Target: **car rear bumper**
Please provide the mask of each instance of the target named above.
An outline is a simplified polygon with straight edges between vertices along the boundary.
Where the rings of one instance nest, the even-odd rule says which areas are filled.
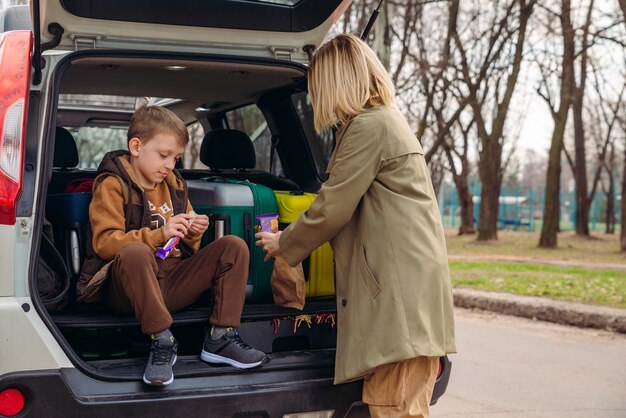
[[[17,417],[114,417],[158,416],[163,417],[281,417],[285,414],[309,411],[334,410],[334,417],[360,416],[366,406],[360,403],[362,387],[361,382],[332,386],[332,376],[323,376],[324,372],[319,370],[301,371],[288,371],[290,375],[273,372],[271,377],[260,373],[241,374],[223,379],[212,377],[191,377],[176,379],[171,385],[164,387],[150,387],[140,382],[107,382],[90,378],[76,369],[67,369],[12,373],[0,377],[0,391],[7,388],[17,388],[23,393],[26,401],[24,409]]]

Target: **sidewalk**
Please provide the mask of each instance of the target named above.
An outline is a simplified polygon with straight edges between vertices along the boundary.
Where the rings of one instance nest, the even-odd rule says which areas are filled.
[[[626,309],[615,308],[552,300],[547,298],[490,292],[464,288],[455,288],[453,292],[455,306],[464,308],[485,310],[507,315],[517,316],[574,326],[591,328],[604,329],[621,333],[626,333]]]

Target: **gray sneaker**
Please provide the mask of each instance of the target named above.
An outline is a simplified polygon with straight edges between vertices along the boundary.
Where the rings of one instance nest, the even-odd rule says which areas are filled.
[[[266,355],[262,352],[251,347],[242,341],[237,331],[232,328],[228,328],[225,334],[220,338],[216,340],[211,340],[210,331],[206,331],[205,339],[201,356],[201,360],[209,363],[225,363],[237,368],[244,369],[255,367],[261,364],[266,359]]]
[[[153,339],[147,365],[143,376],[143,380],[146,384],[158,386],[162,386],[167,385],[173,382],[174,377],[172,368],[177,359],[177,352],[178,342],[171,336],[172,344],[165,344],[161,341]]]

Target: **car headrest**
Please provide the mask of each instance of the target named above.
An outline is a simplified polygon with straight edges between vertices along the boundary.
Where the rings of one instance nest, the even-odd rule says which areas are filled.
[[[73,168],[77,166],[79,161],[78,152],[75,140],[71,133],[66,128],[56,126],[55,143],[53,163],[53,167],[69,168]]]
[[[228,129],[217,129],[211,131],[206,134],[201,145],[200,156],[200,161],[212,169],[250,169],[255,167],[256,163],[256,157],[254,147],[252,142],[248,135],[238,130]]]

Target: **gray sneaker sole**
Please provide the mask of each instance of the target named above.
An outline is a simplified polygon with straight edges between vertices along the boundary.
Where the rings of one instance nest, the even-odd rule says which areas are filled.
[[[159,381],[150,381],[146,379],[145,373],[144,371],[143,379],[144,383],[154,386],[164,386],[168,385],[172,383],[174,379],[174,377],[173,372],[171,378],[167,381],[163,382]],[[176,363],[177,357],[175,354],[174,359],[172,366]]]
[[[263,360],[257,362],[251,363],[241,363],[235,360],[205,351],[203,350],[201,353],[201,360],[210,363],[224,363],[240,369],[245,369],[252,368],[258,366],[262,364]]]

